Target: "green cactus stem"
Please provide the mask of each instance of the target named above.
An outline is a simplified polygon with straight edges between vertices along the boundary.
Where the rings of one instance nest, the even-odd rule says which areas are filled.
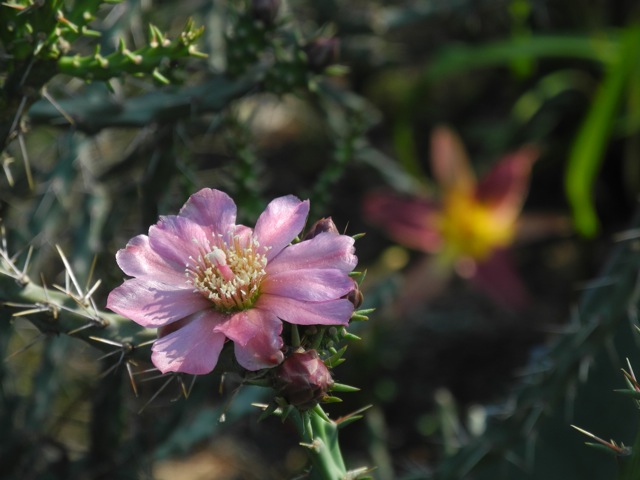
[[[102,56],[99,46],[91,56],[67,55],[78,38],[100,36],[99,32],[89,29],[88,24],[95,19],[98,9],[105,3],[118,3],[117,1],[83,0],[74,3],[70,11],[65,11],[65,1],[59,0],[29,2],[24,0],[0,4],[0,50],[2,54],[4,75],[0,75],[0,148],[4,148],[20,131],[22,117],[39,97],[41,89],[56,75],[62,73],[89,81],[94,80],[106,81],[124,75],[147,75],[164,84],[170,83],[165,71],[176,61],[189,57],[201,58],[206,56],[195,45],[204,31],[204,27],[196,27],[192,20],[188,20],[184,28],[172,41],[154,25],[149,26],[149,45],[131,52],[122,41],[116,51]]]
[[[207,55],[197,50],[195,43],[204,32],[204,27],[196,27],[190,18],[178,37],[171,40],[156,27],[152,25],[149,26],[150,34],[149,44],[132,52],[126,47],[124,40],[120,40],[118,49],[114,52],[105,56],[101,55],[99,45],[92,55],[83,56],[77,55],[60,57],[57,64],[58,72],[87,80],[101,80],[105,81],[128,74],[133,75],[152,75],[163,83],[171,83],[163,77],[158,77],[164,64],[187,57],[206,58]]]
[[[141,360],[148,360],[149,354],[148,348],[144,348],[155,338],[155,332],[141,327],[127,319],[115,314],[99,310],[91,299],[97,285],[80,295],[77,291],[60,287],[47,288],[37,285],[25,275],[18,277],[9,274],[5,269],[0,269],[0,299],[9,299],[0,302],[0,321],[7,321],[15,317],[25,317],[43,333],[57,335],[67,335],[81,339],[108,353],[121,350],[127,358],[137,358]]]

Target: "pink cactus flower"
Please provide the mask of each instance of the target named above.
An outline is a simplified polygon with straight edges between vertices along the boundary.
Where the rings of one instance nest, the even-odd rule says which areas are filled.
[[[435,255],[440,267],[451,267],[463,277],[471,278],[496,300],[514,306],[523,306],[527,301],[527,293],[505,255],[506,250],[514,241],[517,235],[521,210],[527,193],[531,167],[539,155],[536,147],[526,146],[500,159],[485,176],[477,180],[460,139],[453,131],[441,126],[433,132],[431,146],[431,166],[441,194],[437,197],[409,197],[391,193],[375,193],[365,200],[364,212],[369,221],[384,228],[390,237],[402,245]]]
[[[305,225],[310,203],[290,195],[272,201],[258,219],[254,229],[236,224],[236,205],[229,196],[219,190],[203,189],[190,197],[177,216],[164,216],[143,235],[135,236],[116,256],[119,267],[131,277],[109,294],[107,307],[147,328],[158,328],[158,338],[152,346],[152,362],[162,372],[183,372],[193,374],[205,374],[213,371],[225,341],[233,341],[236,360],[242,367],[253,371],[278,365],[283,359],[282,321],[302,325],[347,325],[353,311],[353,304],[345,297],[353,288],[353,281],[348,275],[357,263],[352,238],[334,233],[322,233],[310,239],[290,245]]]

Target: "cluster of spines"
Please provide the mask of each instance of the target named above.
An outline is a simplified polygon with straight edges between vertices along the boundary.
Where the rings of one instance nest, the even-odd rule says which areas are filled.
[[[11,58],[17,60],[22,60],[33,56],[42,59],[56,59],[67,51],[71,42],[82,36],[93,37],[99,36],[99,32],[89,29],[88,24],[95,19],[95,14],[102,3],[120,3],[121,0],[88,0],[76,3],[72,12],[65,14],[64,9],[64,0],[38,0],[33,2],[23,1],[7,2],[0,5],[0,11],[4,27],[0,27],[0,39]]]
[[[619,443],[614,440],[606,441],[590,432],[572,424],[573,428],[590,438],[593,442],[586,442],[587,445],[618,457],[625,457],[636,456],[640,462],[640,452],[637,450],[640,445],[640,430],[637,434],[637,440],[634,447],[625,446],[624,443]],[[640,384],[637,379],[628,358],[627,360],[628,370],[622,369],[622,372],[627,388],[615,390],[616,392],[632,398],[636,404],[636,408],[640,408]],[[640,327],[636,325],[636,329],[640,332]]]
[[[117,50],[103,57],[99,44],[93,54],[84,56],[79,55],[62,57],[58,62],[58,68],[61,73],[88,80],[109,80],[127,74],[136,76],[150,74],[156,81],[168,85],[170,81],[163,72],[169,61],[189,57],[206,58],[206,54],[199,51],[195,43],[204,32],[204,27],[196,27],[191,18],[177,38],[171,40],[156,27],[149,25],[149,44],[134,51],[128,49],[123,39],[120,39]]]
[[[74,6],[73,12],[65,14],[63,1],[59,0],[33,2],[31,5],[24,2],[5,3],[0,6],[0,13],[3,18],[4,28],[0,27],[0,38],[11,60],[18,61],[32,56],[44,60],[57,60],[59,72],[87,80],[107,80],[127,74],[138,75],[148,74],[161,83],[165,84],[171,82],[163,73],[163,66],[169,62],[188,57],[207,57],[198,50],[195,43],[202,35],[205,27],[196,27],[191,19],[188,23],[176,39],[171,40],[155,26],[149,25],[149,44],[132,52],[125,45],[124,40],[120,40],[117,50],[112,53],[103,56],[98,45],[93,54],[85,55],[64,56],[70,50],[72,42],[81,37],[99,37],[100,33],[89,28],[88,24],[95,19],[98,8],[104,3],[118,3],[122,0],[88,0]]]
[[[618,237],[619,244],[604,274],[596,280],[584,286],[584,295],[569,324],[548,348],[543,362],[532,362],[530,372],[525,372],[524,381],[515,390],[512,397],[500,414],[502,421],[490,422],[483,436],[461,442],[462,447],[440,463],[434,475],[425,478],[456,478],[474,471],[478,478],[482,478],[482,468],[475,468],[493,452],[500,452],[500,458],[515,464],[529,466],[535,461],[535,451],[544,447],[543,439],[535,433],[542,419],[551,411],[556,411],[565,401],[565,418],[570,417],[578,385],[590,381],[588,373],[595,356],[607,345],[614,347],[614,335],[619,328],[627,328],[629,323],[637,325],[640,296],[640,252],[634,244],[638,237],[637,230],[631,230]],[[591,444],[618,457],[636,458],[632,451],[640,449],[640,434],[632,448],[614,441],[606,441],[579,427],[573,427],[593,440]],[[619,392],[640,401],[640,386],[629,364],[629,370],[623,372],[628,387]],[[526,445],[525,459],[516,450],[522,445]],[[506,439],[519,438],[519,443]],[[639,469],[640,465],[640,455],[637,455]]]
[[[108,374],[123,364],[129,375],[134,392],[137,392],[135,377],[146,372],[134,372],[132,366],[137,366],[137,360],[147,359],[149,354],[147,348],[156,338],[152,331],[138,327],[131,322],[115,314],[102,311],[96,306],[93,296],[101,284],[100,280],[91,283],[91,274],[84,288],[79,282],[61,248],[56,247],[65,270],[64,285],[53,284],[50,289],[43,281],[40,287],[29,276],[28,271],[33,249],[29,248],[24,256],[24,260],[19,263],[20,254],[14,255],[10,254],[4,226],[0,225],[0,296],[11,300],[2,300],[0,306],[13,310],[12,318],[24,317],[40,330],[41,334],[32,341],[17,351],[9,353],[5,359],[15,357],[48,335],[65,335],[80,339],[105,352],[101,359],[116,357],[117,361],[102,374]],[[170,375],[170,381],[175,376]]]

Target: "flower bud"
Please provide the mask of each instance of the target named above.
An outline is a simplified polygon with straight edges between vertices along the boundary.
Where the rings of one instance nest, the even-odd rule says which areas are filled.
[[[322,37],[312,41],[303,48],[307,55],[309,65],[312,71],[320,73],[327,67],[336,63],[339,57],[339,40],[334,37]]]
[[[252,14],[255,19],[263,22],[267,26],[272,26],[278,13],[280,5],[280,0],[252,0],[251,5],[251,10]]]
[[[329,370],[320,358],[316,350],[300,351],[295,352],[287,358],[283,362],[275,371],[274,386],[279,395],[285,398],[289,404],[294,406],[301,410],[307,410],[314,407],[328,392],[332,387],[334,383]]]
[[[354,306],[354,308],[358,308],[362,305],[364,298],[362,293],[359,287],[359,285],[354,279],[353,284],[353,288],[348,294],[343,297],[350,301]]]
[[[309,240],[321,233],[327,232],[329,233],[340,234],[335,224],[332,220],[330,216],[326,218],[323,218],[314,223],[301,239],[304,240]]]

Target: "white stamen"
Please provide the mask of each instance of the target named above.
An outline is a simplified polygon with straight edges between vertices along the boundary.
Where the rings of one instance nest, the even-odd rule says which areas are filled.
[[[246,247],[241,246],[240,238],[236,236],[231,238],[229,242],[224,241],[222,235],[216,235],[213,240],[214,245],[207,248],[202,248],[200,256],[196,259],[190,257],[186,267],[187,283],[212,301],[217,309],[224,312],[243,310],[251,307],[259,294],[259,286],[264,276],[267,263],[266,256],[254,237]]]

